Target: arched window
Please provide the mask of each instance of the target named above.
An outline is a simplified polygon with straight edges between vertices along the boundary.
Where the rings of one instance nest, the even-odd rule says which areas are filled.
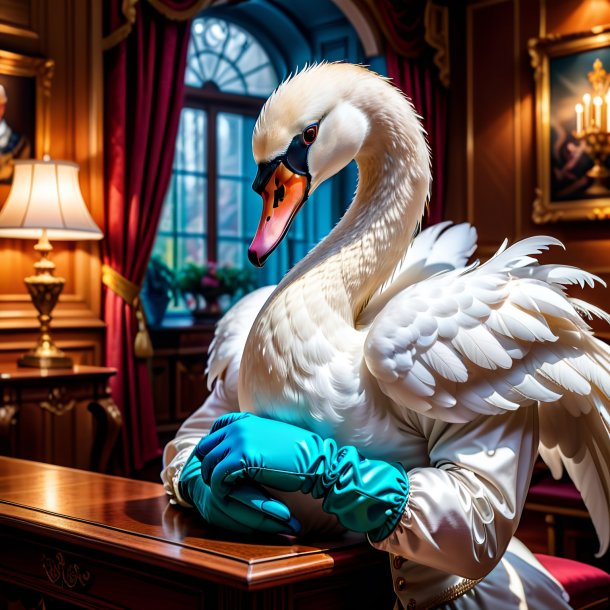
[[[257,227],[262,207],[261,198],[250,188],[257,170],[252,156],[251,139],[256,119],[266,99],[285,76],[306,63],[322,59],[363,61],[356,34],[331,3],[308,0],[294,6],[287,0],[279,3],[263,1],[210,8],[193,22],[185,75],[186,95],[176,145],[172,177],[153,250],[177,271],[189,260],[200,263],[210,262],[250,268],[246,251]],[[354,191],[355,173],[352,168],[321,185],[294,221],[285,238],[261,270],[255,270],[258,285],[275,283],[334,226]],[[319,26],[308,35],[304,24],[313,21]],[[184,310],[185,304],[177,302],[173,310]]]
[[[202,17],[194,21],[187,59],[185,106],[182,112],[177,140],[170,186],[166,198],[154,250],[161,255],[171,267],[177,270],[189,260],[199,263],[210,261],[237,266],[247,264],[246,252],[260,213],[259,197],[249,188],[257,170],[251,154],[251,136],[257,116],[266,98],[280,82],[267,54],[257,41],[241,27],[220,19]]]
[[[185,84],[190,87],[202,88],[208,83],[213,83],[220,91],[249,96],[268,96],[278,84],[278,78],[266,52],[250,34],[238,26],[216,18],[200,18],[194,21],[189,49],[185,80]]]

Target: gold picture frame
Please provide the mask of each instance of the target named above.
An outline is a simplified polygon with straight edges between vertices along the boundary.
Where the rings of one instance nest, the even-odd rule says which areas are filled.
[[[537,179],[536,197],[533,204],[532,219],[537,224],[562,221],[610,219],[610,194],[587,193],[591,188],[591,182],[586,173],[592,164],[583,143],[574,137],[576,116],[575,105],[581,101],[583,93],[590,90],[588,75],[596,58],[601,58],[605,68],[610,69],[610,25],[593,28],[589,31],[562,35],[552,35],[542,38],[530,40],[528,46],[535,79],[535,100],[537,148]]]
[[[29,139],[29,151],[28,157],[41,158],[49,152],[50,140],[50,107],[51,85],[54,69],[54,60],[27,56],[0,50],[0,82],[8,99],[6,106],[6,114],[2,116],[13,130]],[[7,197],[9,180],[4,180],[0,188],[0,203]]]

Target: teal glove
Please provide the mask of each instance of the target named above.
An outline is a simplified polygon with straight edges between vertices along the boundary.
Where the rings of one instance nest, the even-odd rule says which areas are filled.
[[[300,525],[284,504],[272,498],[255,484],[248,483],[235,487],[229,495],[221,497],[213,494],[201,476],[201,461],[193,450],[182,471],[179,481],[179,491],[182,497],[194,505],[205,520],[212,525],[236,532],[248,534],[257,533],[280,534],[278,533],[297,534],[300,530]]]
[[[372,541],[382,540],[392,532],[400,519],[407,501],[409,485],[407,476],[401,465],[363,458],[353,446],[339,448],[333,439],[323,439],[318,435],[292,425],[258,417],[248,413],[224,415],[216,421],[209,435],[201,440],[195,450],[202,462],[202,476],[216,498],[224,498],[231,495],[246,480],[283,491],[299,491],[312,494],[316,498],[324,498],[323,510],[335,515],[343,526],[350,530],[367,533]]]

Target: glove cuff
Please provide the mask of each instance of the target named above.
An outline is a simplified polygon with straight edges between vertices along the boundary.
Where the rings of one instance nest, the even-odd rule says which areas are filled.
[[[178,495],[187,503],[193,505],[194,503],[193,495],[194,487],[198,479],[201,479],[201,461],[196,452],[196,447],[194,448],[183,467],[176,490]]]
[[[396,498],[401,500],[394,504],[388,517],[383,525],[376,529],[367,532],[370,541],[375,543],[385,539],[392,533],[400,521],[408,503],[410,489],[408,475],[400,463],[393,463],[388,465],[395,467],[397,471],[397,475],[395,480],[396,488]]]

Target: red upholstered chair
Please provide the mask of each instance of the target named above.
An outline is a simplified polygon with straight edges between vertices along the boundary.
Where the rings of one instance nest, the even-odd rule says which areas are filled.
[[[564,545],[564,530],[566,525],[570,520],[583,519],[590,521],[590,517],[579,492],[570,480],[556,480],[548,475],[531,484],[525,504],[525,510],[544,513],[547,526],[547,552],[551,555],[567,555]]]
[[[563,586],[570,596],[570,604],[577,610],[606,610],[610,608],[610,575],[600,569],[583,563],[568,559],[548,555],[536,554],[538,560]]]

